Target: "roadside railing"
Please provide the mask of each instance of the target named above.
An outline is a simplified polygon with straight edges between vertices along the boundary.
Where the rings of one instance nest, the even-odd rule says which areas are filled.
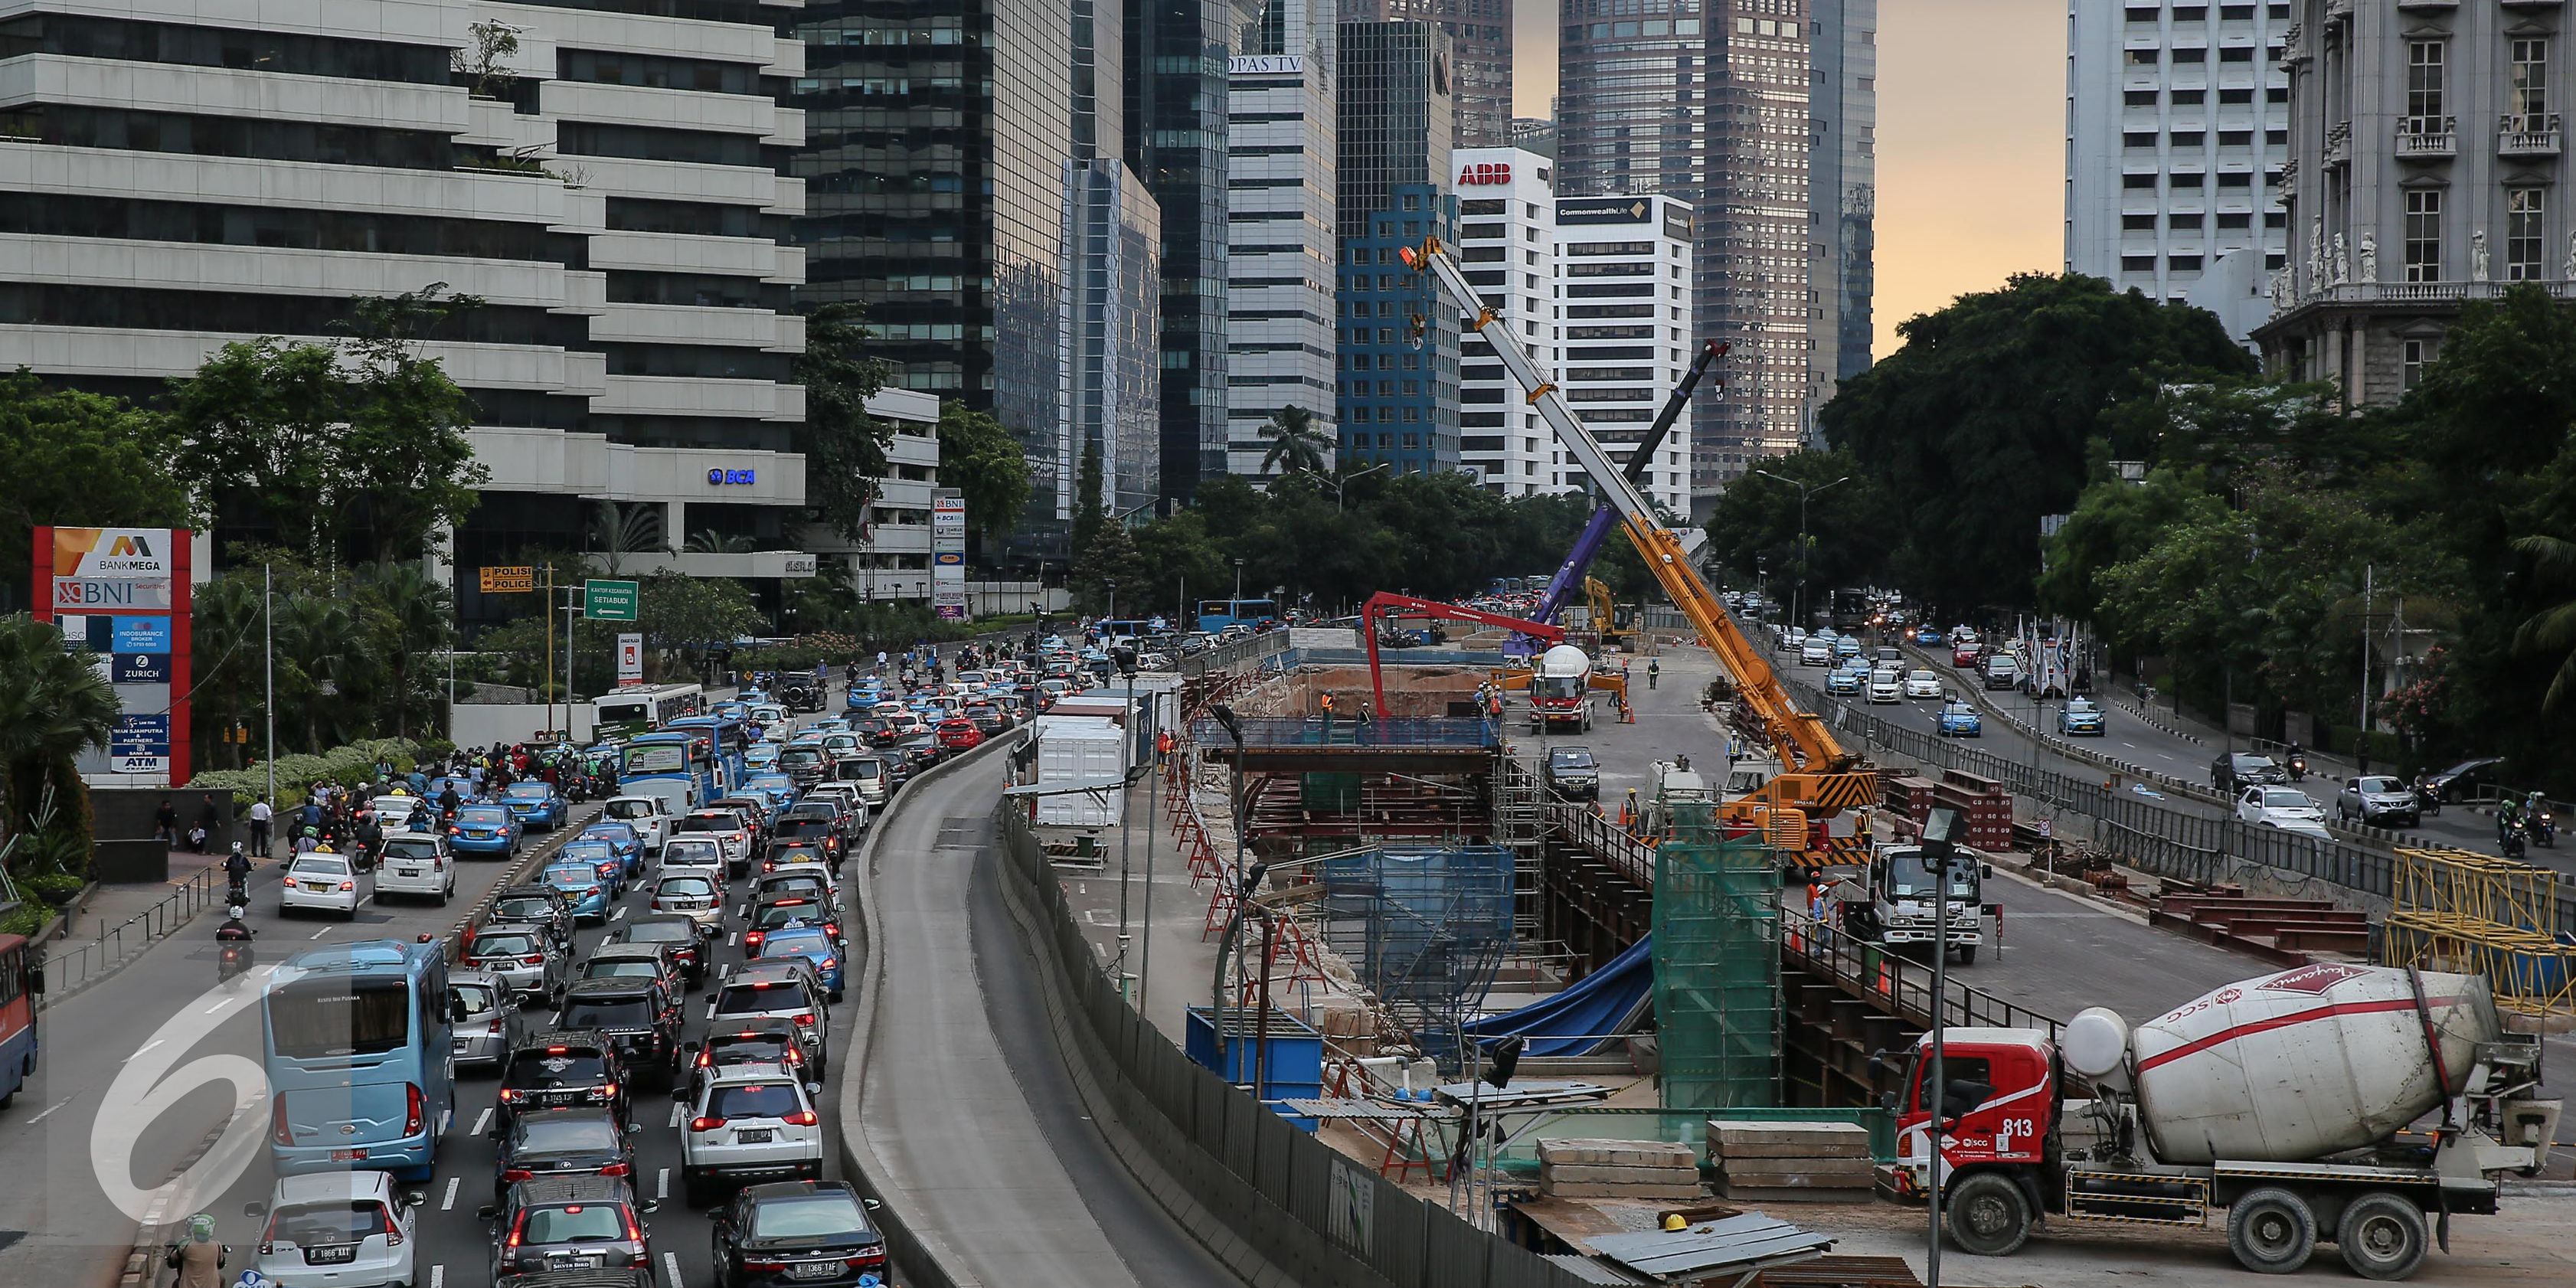
[[[1936,994],[1933,966],[1903,957],[1787,906],[1780,913],[1781,955],[1815,973],[1828,976],[1850,990],[1879,999],[1894,1014],[1931,1028]],[[1953,979],[1941,997],[1940,1016],[1942,1027],[2000,1027],[2044,1030],[2054,1040],[2062,1022]]]
[[[168,936],[223,897],[215,891],[226,884],[221,868],[207,867],[174,886],[163,899],[111,928],[102,924],[95,937],[68,936],[48,943],[43,967],[47,986],[43,1004],[58,1002],[87,983],[105,975],[128,958]]]
[[[1289,647],[1289,631],[1282,629],[1257,634],[1213,647],[1180,659],[1176,669],[1185,677],[1194,677],[1212,670],[1230,670],[1247,663],[1287,652]]]

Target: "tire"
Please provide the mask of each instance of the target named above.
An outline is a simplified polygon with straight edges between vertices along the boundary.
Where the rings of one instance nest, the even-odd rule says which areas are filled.
[[[1959,948],[1957,955],[1958,964],[1963,966],[1973,964],[1978,954],[1978,945],[1966,945]]]
[[[2365,1279],[2388,1281],[2407,1279],[2420,1267],[2428,1252],[2427,1227],[2421,1208],[2401,1196],[2383,1191],[2366,1194],[2348,1205],[2336,1228],[2340,1256],[2353,1273]]]
[[[2230,1207],[2227,1228],[2230,1250],[2242,1266],[2261,1274],[2288,1274],[2297,1272],[2310,1260],[2316,1245],[2316,1221],[2307,1203],[2297,1193],[2278,1187],[2260,1187],[2245,1194]]]
[[[2004,1175],[1990,1171],[1973,1174],[1954,1184],[1945,1200],[1945,1227],[1954,1246],[1973,1255],[1998,1257],[2012,1254],[2024,1245],[2032,1227],[2032,1216],[2023,1193]]]

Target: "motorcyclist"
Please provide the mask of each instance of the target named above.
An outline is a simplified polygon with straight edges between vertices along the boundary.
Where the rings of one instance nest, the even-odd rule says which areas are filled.
[[[228,881],[229,903],[237,905],[247,902],[247,884],[252,865],[246,854],[243,842],[236,841],[232,844],[231,851],[224,866]]]
[[[2295,740],[2287,744],[2286,757],[2286,768],[2293,781],[2303,780],[2307,768],[2303,747]]]
[[[165,1266],[178,1272],[170,1288],[224,1288],[221,1273],[228,1259],[229,1248],[215,1241],[215,1221],[209,1214],[199,1213],[189,1218],[185,1240],[170,1243],[165,1252]]]
[[[227,919],[216,928],[215,937],[219,944],[219,980],[229,980],[248,971],[253,963],[252,940],[256,933],[243,921],[244,907],[236,904],[227,909]]]
[[[439,797],[439,807],[444,816],[452,818],[457,814],[464,802],[462,796],[451,781]]]

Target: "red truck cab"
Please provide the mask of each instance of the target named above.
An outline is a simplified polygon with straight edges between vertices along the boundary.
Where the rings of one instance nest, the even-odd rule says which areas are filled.
[[[2032,1173],[2049,1157],[2062,1095],[2054,1047],[2043,1030],[1956,1027],[1945,1030],[1942,1076],[1947,1085],[1939,1178],[1947,1186],[1957,1173],[1995,1169],[2017,1172],[2035,1211],[2041,1209],[2040,1196],[2048,1191]],[[1915,1043],[1897,1106],[1898,1190],[1921,1196],[1929,1183],[1931,1041],[1928,1033]]]

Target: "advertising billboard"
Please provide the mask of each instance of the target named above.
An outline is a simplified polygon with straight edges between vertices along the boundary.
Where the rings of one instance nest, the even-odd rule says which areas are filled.
[[[68,650],[87,656],[112,686],[121,710],[105,751],[83,751],[76,764],[86,780],[101,785],[168,789],[190,778],[188,693],[191,683],[191,530],[179,529],[38,527],[33,531],[34,585],[51,590],[38,596],[35,615],[60,627]]]
[[[968,616],[965,572],[966,511],[962,493],[955,489],[939,489],[934,492],[932,522],[932,606],[937,617],[950,620],[963,620]]]

